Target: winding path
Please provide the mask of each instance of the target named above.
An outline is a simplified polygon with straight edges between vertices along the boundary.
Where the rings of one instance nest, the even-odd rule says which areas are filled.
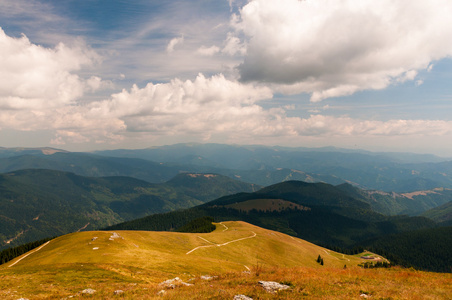
[[[326,253],[330,256],[338,260],[342,260],[332,255],[326,250],[324,250],[325,252]],[[350,259],[344,257],[346,256],[343,254],[342,255],[343,259],[349,261],[350,263]]]
[[[253,235],[246,237],[238,239],[221,244],[215,244],[203,238],[202,239],[210,243],[212,243],[212,245],[199,246],[187,252],[186,254],[189,254],[193,252],[198,249],[203,248],[212,247],[216,246],[219,247],[227,245],[231,243],[237,242],[243,240],[253,238],[257,236],[257,234],[256,233],[252,231]],[[223,225],[223,226],[227,227],[224,225]]]
[[[30,255],[31,254],[32,254],[38,251],[49,243],[51,241],[49,241],[39,247],[33,251],[31,251],[16,261],[12,264],[7,267],[11,267],[13,266],[23,259]]]
[[[220,224],[226,228],[223,230],[223,232],[228,230],[229,228],[221,222],[218,224]]]

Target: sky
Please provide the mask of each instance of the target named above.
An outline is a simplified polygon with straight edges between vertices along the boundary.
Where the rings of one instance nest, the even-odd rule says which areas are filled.
[[[0,0],[0,147],[50,147],[79,151],[125,148],[131,149],[186,142],[320,147],[327,146],[378,151],[429,153],[452,158],[452,1],[448,0],[278,0],[183,0],[165,1],[141,0]]]

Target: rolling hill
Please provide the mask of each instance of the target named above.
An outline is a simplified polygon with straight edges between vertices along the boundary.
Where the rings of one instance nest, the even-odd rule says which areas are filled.
[[[167,183],[153,184],[130,177],[107,177],[99,178],[78,176],[72,173],[49,170],[30,169],[0,175],[0,248],[18,245],[39,239],[81,230],[91,230],[156,213],[191,207],[221,196],[241,191],[254,191],[257,187],[253,185],[241,182],[216,174],[180,174]]]
[[[451,274],[433,274],[397,269],[363,269],[356,265],[369,261],[370,257],[380,258],[369,253],[352,256],[340,254],[290,236],[261,228],[242,222],[225,222],[216,224],[216,230],[206,234],[130,231],[100,231],[74,233],[57,238],[0,267],[0,298],[5,299],[28,298],[32,299],[53,298],[91,297],[105,299],[115,298],[136,299],[168,298],[173,299],[233,299],[235,295],[245,295],[254,299],[297,299],[301,297],[347,299],[366,296],[378,298],[397,297],[447,297]],[[271,281],[288,285],[288,290],[279,290],[275,296],[261,287],[261,281]],[[316,262],[319,255],[323,260],[323,265]]]
[[[434,222],[426,218],[401,216],[389,217],[372,211],[370,204],[354,198],[337,187],[322,183],[308,183],[296,181],[289,181],[264,188],[254,193],[240,193],[223,197],[190,209],[163,214],[158,214],[112,226],[108,229],[117,230],[167,230],[180,227],[185,223],[198,217],[207,216],[214,217],[216,221],[233,220],[242,220],[266,228],[282,232],[305,239],[313,243],[332,246],[349,247],[370,238],[382,235],[425,228],[431,228],[437,226]],[[284,207],[284,210],[273,207],[271,211],[266,209],[271,201]],[[238,204],[244,204],[240,208]]]

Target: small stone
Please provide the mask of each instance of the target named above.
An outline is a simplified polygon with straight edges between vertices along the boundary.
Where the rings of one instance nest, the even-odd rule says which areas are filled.
[[[233,299],[234,300],[253,300],[253,298],[240,294],[241,295],[235,295]]]
[[[159,295],[163,295],[167,292],[164,290],[160,290],[157,294],[157,295],[161,296]]]
[[[207,275],[203,275],[199,277],[201,278],[201,279],[209,281],[210,280],[215,279],[213,278],[218,278],[218,276],[211,276]]]
[[[123,294],[125,292],[122,290],[115,290],[114,292],[114,296],[115,295]]]
[[[83,294],[93,294],[97,291],[96,290],[89,288],[87,289],[86,289],[80,292]]]
[[[364,293],[363,293],[359,296],[366,299],[372,296],[369,295]]]

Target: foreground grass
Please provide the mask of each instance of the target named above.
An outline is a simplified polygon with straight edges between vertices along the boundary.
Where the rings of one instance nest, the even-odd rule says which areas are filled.
[[[452,299],[452,274],[429,273],[398,268],[384,269],[362,269],[357,265],[365,261],[359,257],[366,254],[354,256],[343,255],[277,232],[267,230],[242,222],[223,222],[214,232],[207,234],[197,234],[158,232],[118,231],[120,237],[112,238],[112,232],[83,232],[67,235],[53,240],[41,249],[18,258],[0,267],[0,299],[59,299],[80,298],[103,299],[233,299],[234,295],[242,294],[257,299],[365,299],[364,295],[373,299]],[[258,284],[259,280],[280,282],[291,286],[290,290],[274,294],[267,293]],[[167,289],[159,283],[176,277],[192,285]],[[97,291],[91,295],[81,292],[87,288]],[[326,263],[322,266],[316,261],[319,254]],[[201,275],[215,276],[210,280],[202,280]],[[115,294],[119,289],[123,293]]]
[[[364,269],[357,267],[342,269],[330,267],[317,268],[307,267],[283,268],[253,266],[251,272],[232,272],[209,274],[219,276],[207,281],[190,274],[178,274],[181,279],[194,285],[192,286],[180,286],[173,289],[166,289],[159,283],[172,277],[162,273],[117,265],[102,265],[90,264],[80,265],[71,264],[62,266],[53,266],[47,270],[37,269],[9,269],[0,271],[0,299],[18,299],[22,297],[30,299],[59,299],[76,297],[98,299],[152,299],[156,298],[167,299],[232,299],[234,295],[243,294],[256,299],[364,299],[360,295],[364,294],[374,299],[450,299],[452,292],[452,275],[417,271],[398,268],[386,269]],[[274,294],[267,293],[257,283],[261,280],[280,282],[291,286],[291,289]],[[80,292],[88,288],[96,290],[93,295],[85,295]],[[122,294],[114,295],[116,290],[123,290]]]

